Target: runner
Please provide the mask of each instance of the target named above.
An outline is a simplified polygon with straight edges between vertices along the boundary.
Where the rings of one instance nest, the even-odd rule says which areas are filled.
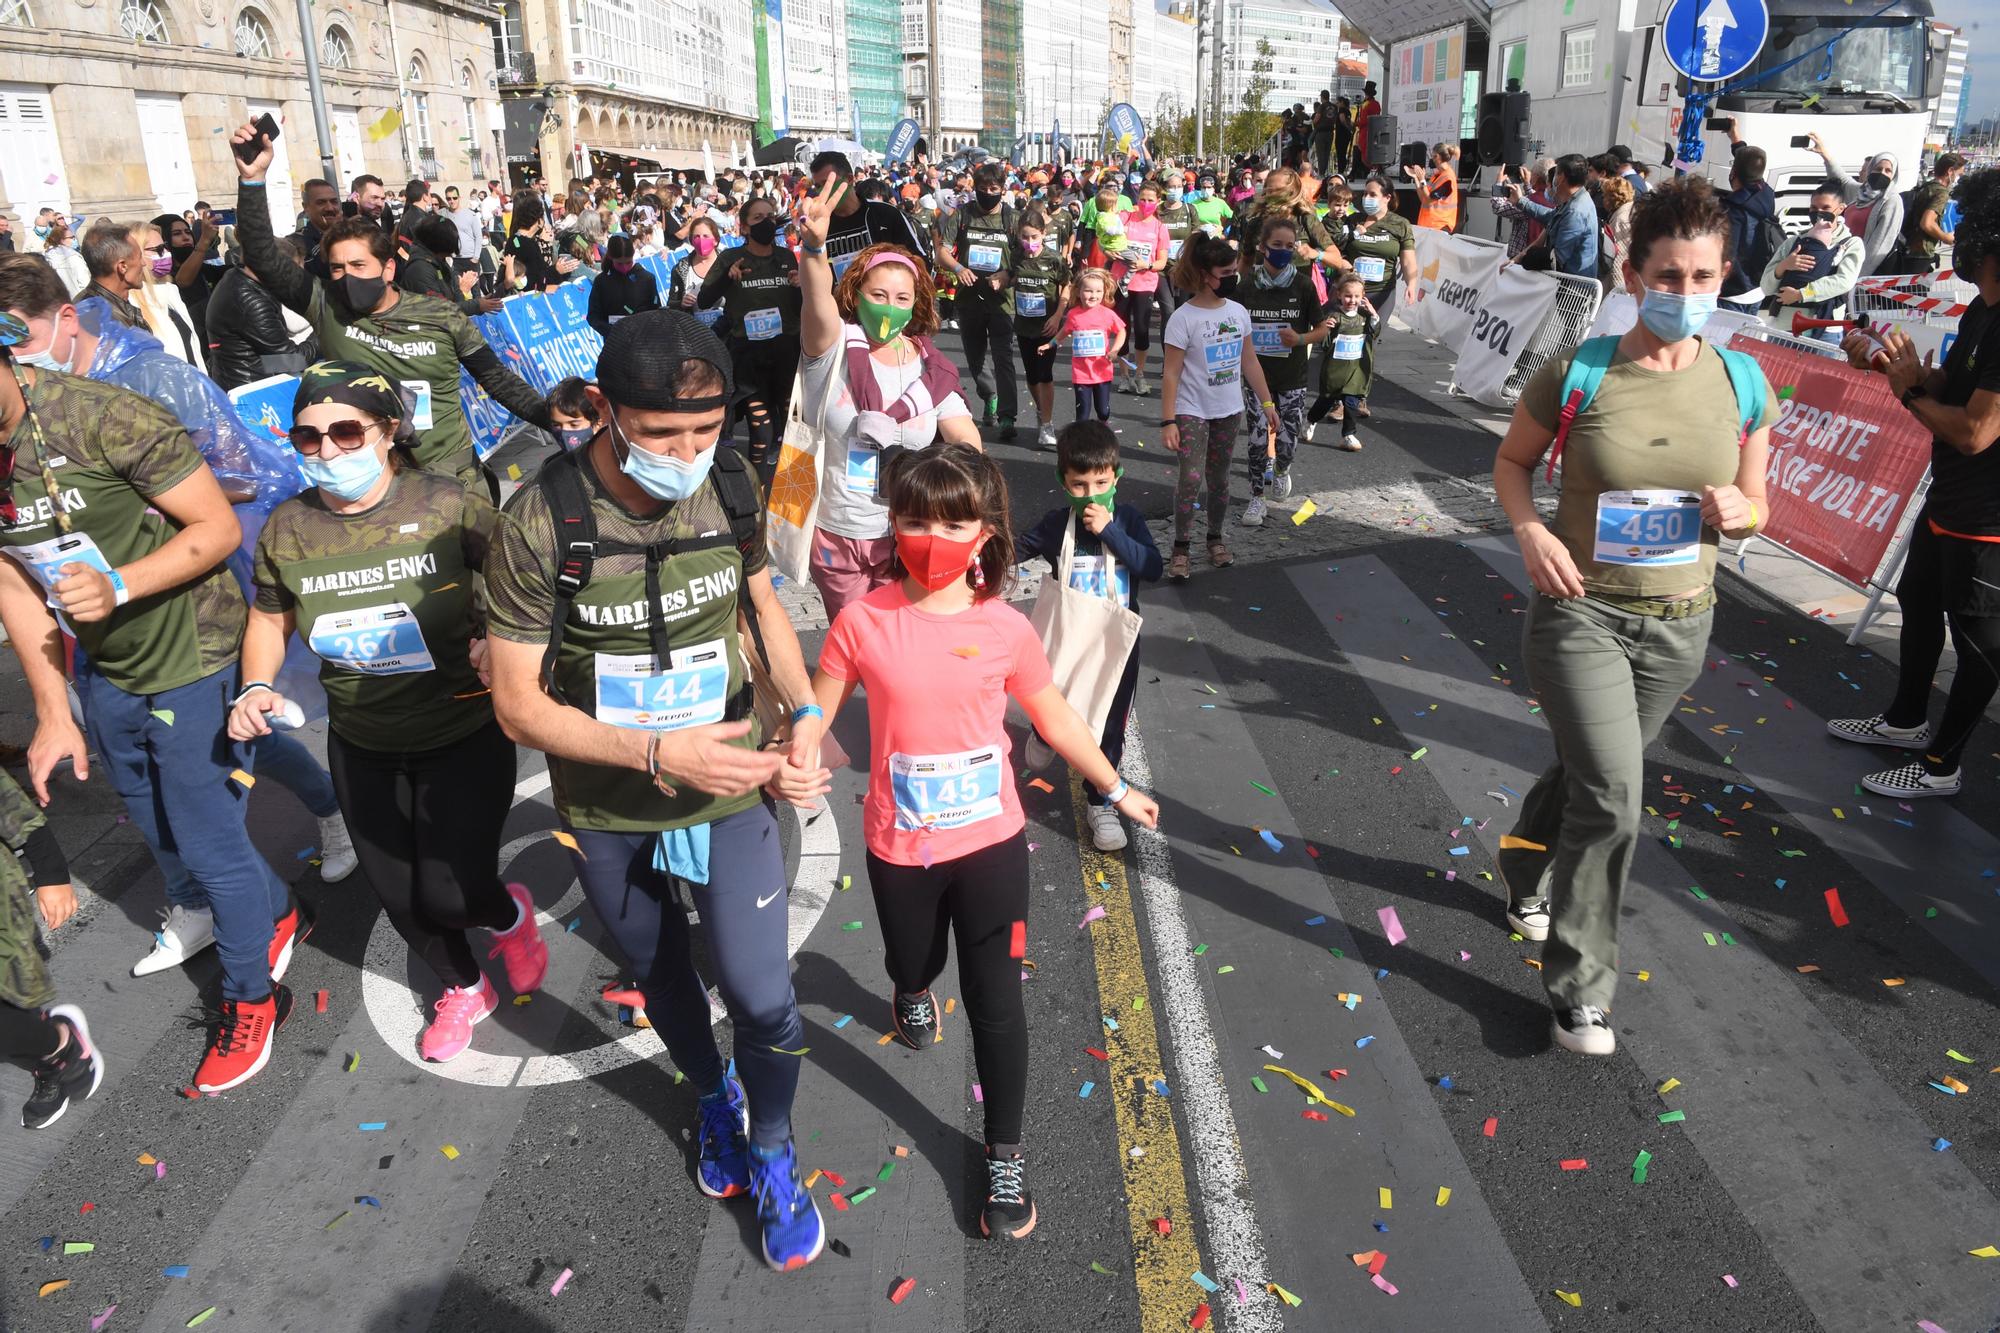
[[[1118,285],[1118,313],[1126,324],[1129,346],[1133,352],[1125,378],[1122,388],[1138,396],[1150,396],[1151,388],[1144,377],[1155,312],[1162,310],[1159,298],[1163,272],[1170,266],[1171,235],[1166,222],[1158,216],[1161,198],[1161,187],[1153,181],[1138,186],[1134,211],[1123,219],[1125,243],[1111,268]],[[1162,325],[1167,315],[1160,313]]]
[[[920,229],[906,213],[887,201],[865,201],[852,190],[853,170],[846,154],[830,150],[815,155],[808,169],[816,196],[835,180],[843,186],[823,239],[835,280],[844,276],[847,266],[864,250],[878,244],[893,244],[920,258],[927,258],[930,252],[923,238],[929,229]]]
[[[739,402],[732,405],[732,420],[724,435],[733,435],[734,420],[739,414],[748,424],[748,456],[756,467],[775,457],[773,447],[782,431],[799,365],[800,294],[798,263],[790,251],[778,246],[778,225],[773,201],[758,197],[745,203],[740,214],[746,241],[730,257],[710,267],[697,300],[704,309],[721,304],[725,314],[716,331],[724,335],[730,352]]]
[[[983,408],[981,426],[997,429],[996,440],[1009,443],[1016,438],[1017,394],[1013,356],[1014,328],[1014,296],[1009,283],[1018,214],[1003,202],[1006,170],[999,162],[983,162],[973,176],[975,188],[971,204],[938,220],[936,258],[956,277],[956,310],[963,347]],[[993,369],[987,371],[989,350]]]
[[[1555,1043],[1578,1054],[1609,1055],[1616,1041],[1607,1016],[1617,981],[1620,904],[1640,824],[1645,750],[1702,670],[1716,598],[1713,572],[1719,540],[1754,533],[1768,510],[1764,496],[1770,425],[1777,419],[1776,400],[1755,361],[1742,353],[1722,353],[1694,334],[1714,311],[1727,264],[1731,217],[1705,179],[1690,178],[1655,187],[1636,206],[1624,282],[1640,305],[1640,322],[1620,339],[1591,339],[1572,357],[1555,357],[1530,380],[1495,459],[1495,489],[1512,522],[1536,594],[1528,611],[1525,648],[1531,683],[1556,741],[1557,759],[1530,791],[1499,855],[1509,926],[1529,940],[1549,940],[1541,960]],[[1544,523],[1532,499],[1533,472],[1546,453],[1565,473],[1553,522]]]
[[[939,1008],[929,988],[943,968],[948,937],[956,942],[961,986],[984,1106],[988,1188],[979,1223],[982,1236],[1026,1237],[1038,1221],[1021,1151],[1028,1068],[1026,1020],[1020,987],[1029,895],[1025,821],[1014,782],[1004,721],[1007,698],[1017,700],[1048,745],[1119,809],[1149,827],[1157,826],[1156,802],[1124,782],[1054,683],[1045,653],[1027,619],[1000,597],[1014,566],[1006,483],[997,465],[970,447],[948,444],[919,453],[893,455],[883,462],[902,578],[843,609],[828,633],[813,686],[829,727],[858,684],[868,691],[871,768],[864,818],[868,872],[884,936],[895,1036],[918,1052],[942,1039]]]
[[[1275,464],[1278,418],[1258,358],[1243,356],[1251,325],[1250,313],[1233,298],[1238,285],[1236,253],[1228,242],[1207,236],[1190,242],[1174,268],[1174,284],[1193,295],[1168,321],[1162,391],[1162,441],[1179,456],[1173,548],[1168,567],[1169,580],[1183,583],[1190,575],[1190,534],[1204,479],[1207,487],[1207,550],[1212,567],[1227,568],[1234,560],[1222,538],[1229,500],[1228,469],[1237,427],[1243,416],[1245,379],[1264,412],[1267,431],[1266,456]]]
[[[393,382],[357,363],[321,362],[305,371],[295,399],[290,437],[312,488],[277,507],[262,531],[256,556],[256,594],[242,643],[245,683],[232,708],[228,733],[240,743],[268,734],[292,706],[273,684],[294,630],[319,658],[328,702],[328,751],[333,781],[370,882],[396,930],[445,986],[419,1047],[424,1060],[443,1062],[461,1054],[500,1000],[481,974],[465,932],[474,925],[490,930],[516,995],[537,990],[549,960],[526,887],[499,882],[498,858],[503,824],[514,800],[515,755],[481,679],[485,655],[473,594],[497,518],[483,492],[413,468],[405,451],[414,435]]]
[[[521,377],[504,367],[464,312],[442,301],[407,295],[394,288],[394,236],[366,219],[345,219],[328,231],[323,245],[333,282],[325,285],[277,250],[264,185],[273,150],[266,141],[250,160],[231,154],[240,176],[237,233],[249,267],[273,295],[315,325],[323,357],[354,360],[382,373],[415,398],[410,420],[419,437],[411,453],[421,469],[457,476],[465,484],[481,483],[481,469],[461,403],[461,366],[507,411],[543,429],[552,428],[545,402]],[[232,142],[246,145],[261,138],[253,121],[236,130]]]
[[[880,450],[894,443],[917,449],[944,439],[979,446],[979,434],[961,392],[957,366],[929,340],[937,328],[935,292],[924,262],[897,245],[876,245],[854,255],[836,288],[827,251],[826,229],[846,186],[831,177],[798,209],[803,302],[802,379],[806,420],[822,423],[825,442],[817,528],[811,544],[810,576],[821,593],[830,620],[850,602],[891,581],[894,545],[878,485]]]
[[[1037,446],[1047,449],[1057,443],[1054,420],[1053,350],[1043,350],[1043,343],[1059,332],[1068,306],[1070,273],[1060,248],[1050,240],[1049,217],[1038,204],[1029,208],[1017,230],[1010,281],[1016,308],[1016,333],[1026,381],[1038,415]]]
[[[1359,198],[1360,216],[1350,220],[1344,232],[1338,237],[1336,251],[1329,251],[1325,258],[1335,267],[1358,275],[1366,285],[1365,298],[1384,323],[1395,306],[1399,285],[1404,300],[1414,305],[1417,298],[1416,236],[1408,220],[1393,211],[1393,189],[1382,175],[1370,175]],[[1355,412],[1364,419],[1370,415],[1367,399],[1373,376],[1372,348],[1363,373],[1363,385]]]
[[[1240,522],[1247,526],[1262,526],[1266,518],[1266,486],[1274,499],[1286,499],[1293,491],[1292,467],[1298,446],[1307,432],[1307,413],[1311,392],[1306,383],[1313,347],[1327,338],[1328,313],[1318,294],[1311,267],[1295,264],[1297,228],[1290,218],[1275,214],[1263,220],[1258,230],[1264,249],[1248,283],[1238,283],[1237,299],[1251,316],[1253,348],[1279,423],[1274,458],[1253,447],[1247,460],[1252,497]],[[1249,438],[1256,439],[1255,428],[1264,414],[1246,385],[1243,395]]]
[[[722,233],[712,218],[700,215],[687,223],[687,234],[691,252],[676,263],[670,274],[670,287],[666,308],[693,314],[711,329],[719,325],[725,313],[720,305],[701,310],[698,305],[700,291],[708,275],[719,261]]]
[[[1071,377],[1075,402],[1075,420],[1110,420],[1113,373],[1126,337],[1126,325],[1109,303],[1114,281],[1105,269],[1093,268],[1079,272],[1074,282],[1069,306],[1056,339],[1038,346],[1038,355],[1051,355],[1056,341],[1069,341]]]
[[[790,1118],[804,1040],[788,964],[784,863],[772,806],[758,788],[808,803],[829,788],[817,758],[821,728],[799,646],[766,567],[759,488],[737,454],[719,445],[733,386],[728,354],[714,334],[681,312],[653,311],[620,322],[604,345],[592,394],[607,425],[587,447],[555,458],[508,502],[486,568],[495,710],[511,738],[548,753],[557,812],[584,892],[636,977],[648,1017],[699,1097],[697,1184],[710,1198],[755,1194],[765,1262],[781,1271],[811,1263],[827,1239],[815,1203],[799,1184]],[[761,739],[738,627],[746,622],[793,723],[792,757],[755,748]],[[677,880],[685,884],[704,925],[721,995],[735,1029],[735,1078],[718,1053]]]
[[[0,375],[0,436],[15,467],[13,486],[0,507],[0,543],[14,559],[0,562],[0,616],[34,699],[38,727],[29,748],[30,788],[46,806],[49,774],[67,757],[83,781],[93,749],[162,868],[183,864],[207,896],[223,970],[222,999],[194,1084],[202,1091],[223,1091],[251,1079],[269,1060],[271,1036],[291,1012],[291,994],[278,982],[310,925],[249,837],[243,820],[253,759],[224,735],[226,709],[235,689],[244,600],[225,564],[241,533],[227,498],[186,433],[164,409],[122,388],[11,363]],[[70,713],[57,608],[94,666],[79,688],[92,743],[88,751]],[[29,336],[24,323],[0,315],[0,346],[17,347]]]
[[[624,318],[660,306],[657,283],[652,273],[636,263],[636,249],[632,235],[621,233],[609,237],[605,247],[606,267],[591,284],[586,320],[601,337],[608,336],[610,328]]]
[[[1336,407],[1342,408],[1340,451],[1359,452],[1363,447],[1358,435],[1361,406],[1371,378],[1376,342],[1382,325],[1372,304],[1367,300],[1366,285],[1358,275],[1350,271],[1337,280],[1334,320],[1326,339],[1326,353],[1321,362],[1320,394],[1306,415],[1312,430]]]
[[[1213,169],[1203,169],[1198,175],[1195,196],[1191,209],[1194,227],[1218,238],[1226,236],[1233,227],[1234,212],[1226,200],[1219,197],[1218,187],[1219,177]]]
[[[1189,197],[1182,183],[1182,176],[1178,171],[1167,174],[1164,181],[1162,200],[1158,215],[1167,228],[1168,236],[1167,257],[1169,271],[1195,228],[1195,217],[1189,205]],[[1157,289],[1163,327],[1166,319],[1170,318],[1178,301],[1171,280],[1161,281]]]

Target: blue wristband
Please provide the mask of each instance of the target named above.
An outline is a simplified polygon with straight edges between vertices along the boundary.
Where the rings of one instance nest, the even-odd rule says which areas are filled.
[[[1131,790],[1128,782],[1121,777],[1116,786],[1104,794],[1106,803],[1114,805],[1124,798]]]
[[[127,604],[129,597],[129,591],[121,574],[116,569],[106,570],[106,576],[114,590],[114,606],[122,607]]]
[[[815,703],[803,705],[794,710],[791,721],[794,725],[808,717],[824,719],[824,710]]]

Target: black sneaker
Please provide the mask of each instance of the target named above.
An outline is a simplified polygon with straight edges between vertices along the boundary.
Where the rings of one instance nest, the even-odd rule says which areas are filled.
[[[1012,1239],[1023,1239],[1035,1228],[1037,1212],[1031,1195],[1025,1184],[1025,1160],[1018,1154],[1005,1157],[994,1157],[989,1146],[987,1161],[989,1180],[989,1191],[981,1216],[981,1234],[989,1239],[997,1235]]]
[[[1000,417],[998,423],[997,440],[1001,442],[1014,442],[1017,437],[1016,421],[1009,417]]]
[[[917,1050],[941,1040],[936,1004],[929,989],[913,995],[898,993],[893,996],[894,1032],[897,1039],[912,1049]]]
[[[1869,791],[1887,797],[1901,799],[1935,796],[1955,796],[1962,788],[1961,772],[1956,769],[1947,775],[1930,774],[1924,762],[1915,762],[1897,768],[1865,776],[1860,779],[1860,785]]]
[[[33,1070],[34,1087],[22,1110],[22,1125],[30,1130],[46,1128],[62,1118],[72,1100],[87,1100],[100,1086],[104,1072],[103,1061],[91,1042],[86,1018],[74,1005],[57,1005],[48,1010],[48,1016],[67,1025],[71,1035],[63,1050],[36,1065]]]

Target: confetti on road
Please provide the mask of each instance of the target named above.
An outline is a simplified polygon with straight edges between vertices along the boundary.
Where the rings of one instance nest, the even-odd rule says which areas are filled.
[[[551,1297],[560,1295],[573,1276],[573,1270],[566,1266],[551,1286],[550,1293]]]

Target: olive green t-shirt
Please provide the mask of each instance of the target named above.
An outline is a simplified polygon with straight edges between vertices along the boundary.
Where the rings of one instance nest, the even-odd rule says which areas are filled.
[[[1703,339],[1696,362],[1676,372],[1641,369],[1620,351],[1613,360],[1588,407],[1574,419],[1560,462],[1561,494],[1552,530],[1565,543],[1589,593],[1621,598],[1670,597],[1712,583],[1720,533],[1689,513],[1689,498],[1698,506],[1703,487],[1733,484],[1739,468],[1741,435],[1736,397],[1720,354]],[[1559,422],[1563,381],[1571,359],[1550,360],[1530,379],[1519,402],[1534,420],[1553,431]],[[1688,558],[1665,564],[1626,563],[1678,538]],[[1753,430],[1770,426],[1778,418],[1777,399],[1767,386],[1763,415]],[[1649,492],[1629,504],[1603,496],[1627,492]]]
[[[717,331],[725,336],[759,342],[799,333],[803,298],[795,277],[799,266],[791,252],[778,246],[767,256],[755,256],[742,246],[719,259],[709,275],[717,285],[728,282],[720,304],[724,314]],[[730,281],[726,277],[740,265],[745,269],[742,277]]]
[[[1025,336],[1039,336],[1043,324],[1061,308],[1065,292],[1071,279],[1071,273],[1059,247],[1045,239],[1040,254],[1030,256],[1016,249],[1011,272],[1011,291],[1015,306],[1014,313],[1021,322],[1016,332]]]
[[[260,535],[253,565],[258,610],[294,614],[297,634],[321,660],[320,678],[328,698],[329,724],[345,741],[366,750],[400,753],[439,749],[473,733],[493,718],[491,699],[468,660],[469,642],[476,629],[475,573],[482,568],[498,515],[484,493],[445,476],[404,469],[396,474],[385,497],[368,511],[334,514],[314,487],[277,506]]]
[[[1364,229],[1358,222],[1343,229],[1337,236],[1337,247],[1363,280],[1370,303],[1381,307],[1389,290],[1400,278],[1400,255],[1415,250],[1415,236],[1411,224],[1399,214],[1385,213]]]
[[[25,418],[5,443],[16,453],[12,489],[18,512],[16,523],[0,532],[0,545],[46,587],[70,560],[116,570],[162,548],[180,528],[152,507],[152,501],[206,467],[204,459],[175,417],[151,400],[111,384],[38,370],[28,396],[48,451],[45,459]],[[220,564],[177,588],[130,601],[101,621],[69,624],[98,673],[127,694],[149,695],[184,686],[230,666],[237,658],[247,613],[241,590],[226,565]],[[48,484],[59,492],[70,531],[60,530]]]
[[[1304,335],[1324,321],[1325,311],[1308,269],[1293,267],[1286,270],[1284,286],[1267,286],[1262,279],[1268,270],[1260,262],[1238,283],[1235,298],[1252,316],[1252,342],[1272,394],[1304,388],[1313,347],[1302,342],[1287,350],[1278,339],[1285,327]]]
[[[736,620],[738,606],[750,609],[743,583],[768,566],[762,536],[739,552],[712,476],[689,498],[645,517],[628,510],[600,486],[588,450],[576,457],[602,543],[651,544],[678,542],[692,548],[665,559],[660,570],[660,613],[672,661],[667,672],[651,657],[642,554],[596,556],[591,581],[571,608],[555,673],[558,699],[612,725],[666,729],[717,722],[746,679]],[[712,797],[681,782],[673,798],[657,790],[645,772],[549,757],[556,810],[570,827],[625,832],[674,829],[711,822],[758,804],[759,793],[731,799]],[[555,603],[556,534],[541,485],[525,485],[511,498],[502,513],[486,571],[490,633],[509,641],[546,647]],[[751,749],[761,741],[754,726],[737,744]]]
[[[436,297],[404,292],[390,310],[345,323],[337,316],[323,284],[314,284],[309,317],[319,337],[321,357],[356,361],[400,384],[415,398],[413,422],[418,437],[412,451],[419,467],[432,472],[470,475],[477,467],[477,456],[462,408],[460,367],[463,358],[486,346],[482,335],[461,309]]]

